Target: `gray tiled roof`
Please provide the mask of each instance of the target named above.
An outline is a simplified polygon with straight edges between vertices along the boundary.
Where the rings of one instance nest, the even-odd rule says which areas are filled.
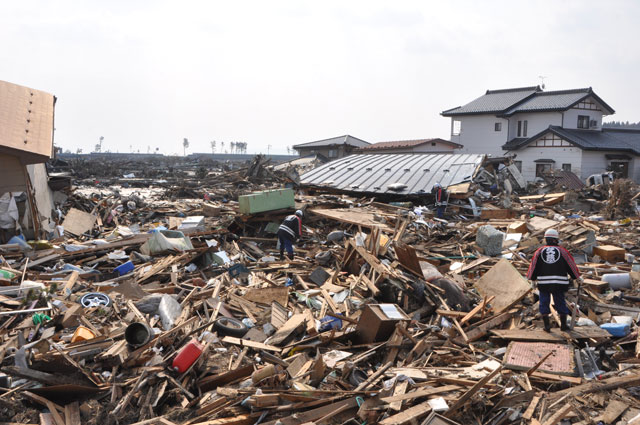
[[[405,195],[429,193],[435,183],[439,183],[445,187],[471,180],[482,163],[485,156],[481,154],[355,154],[328,163],[306,173],[301,176],[301,184],[305,186],[322,187],[348,192],[399,194]],[[397,183],[407,185],[403,190],[391,190],[388,186]]]
[[[491,113],[501,113],[540,90],[537,85],[532,87],[528,87],[498,90],[487,90],[485,94],[465,105],[442,112],[442,116],[464,115],[468,114]]]
[[[328,146],[333,145],[340,145],[345,144],[350,145],[356,147],[362,147],[367,146],[370,144],[363,140],[354,137],[349,135],[345,135],[332,138],[311,142],[294,145],[293,148],[295,149],[299,148]]]
[[[602,131],[574,129],[567,129],[556,126],[550,126],[549,128],[528,139],[513,139],[501,147],[506,150],[516,150],[541,137],[548,132],[551,132],[571,143],[585,150],[616,151],[621,151],[630,152],[640,156],[640,130],[623,129],[613,128],[603,128]]]
[[[594,97],[604,108],[609,109],[608,113],[613,113],[612,109],[598,97],[593,92],[591,88],[580,88],[571,90],[539,92],[530,98],[514,106],[504,113],[504,115],[512,115],[519,112],[546,111],[563,111],[568,109],[579,102],[590,96]]]
[[[484,95],[464,106],[442,112],[442,116],[450,116],[489,113],[506,116],[521,112],[565,111],[577,103],[588,97],[592,97],[606,109],[605,113],[612,115],[615,111],[593,92],[591,88],[581,88],[577,89],[545,92],[538,87],[529,87],[525,88],[489,91]]]

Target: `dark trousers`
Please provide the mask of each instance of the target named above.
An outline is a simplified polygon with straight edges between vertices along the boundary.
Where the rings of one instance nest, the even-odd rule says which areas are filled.
[[[281,233],[279,233],[278,236],[279,241],[280,245],[280,254],[281,258],[284,254],[284,252],[285,248],[288,254],[289,258],[293,259],[294,254],[293,253],[293,247],[292,240]]]
[[[548,285],[538,285],[539,293],[539,310],[542,315],[546,315],[550,314],[550,300],[553,295],[554,307],[559,314],[571,314],[565,302],[565,293],[568,288],[559,287],[561,285],[551,285],[547,288],[544,287]]]
[[[437,218],[441,218],[441,220],[444,216],[444,212],[446,208],[446,206],[442,205],[438,206],[437,207]]]

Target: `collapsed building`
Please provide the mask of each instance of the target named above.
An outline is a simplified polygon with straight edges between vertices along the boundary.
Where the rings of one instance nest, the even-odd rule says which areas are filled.
[[[52,192],[48,185],[48,179],[45,164],[53,155],[54,117],[54,108],[56,99],[53,95],[37,90],[2,81],[0,81],[0,161],[3,176],[0,180],[0,242],[4,243],[16,234],[18,228],[30,238],[39,238],[54,230],[55,223],[52,214],[54,204]]]

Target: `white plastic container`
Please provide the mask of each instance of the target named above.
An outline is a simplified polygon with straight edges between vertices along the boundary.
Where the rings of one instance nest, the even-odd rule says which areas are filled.
[[[615,290],[626,289],[631,289],[631,283],[629,273],[617,273],[615,274],[605,274],[602,276],[602,280],[608,283],[611,289]]]
[[[632,327],[631,326],[633,322],[633,318],[629,316],[613,316],[611,322],[614,323],[624,324],[630,327]]]

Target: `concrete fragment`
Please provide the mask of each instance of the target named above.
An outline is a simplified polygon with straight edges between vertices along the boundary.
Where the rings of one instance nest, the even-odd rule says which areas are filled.
[[[502,251],[502,246],[504,237],[504,233],[496,229],[490,225],[484,225],[478,229],[476,237],[476,243],[483,251],[485,255],[492,256],[499,255]]]

